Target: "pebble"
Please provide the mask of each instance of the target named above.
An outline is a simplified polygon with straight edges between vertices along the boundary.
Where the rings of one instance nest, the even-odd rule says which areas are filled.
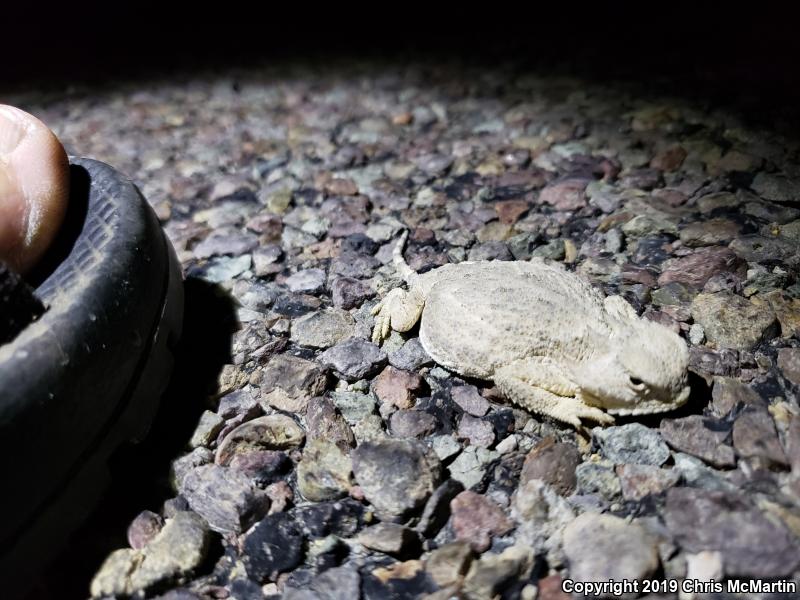
[[[402,409],[393,413],[389,419],[390,429],[393,435],[400,438],[421,438],[429,436],[436,431],[438,424],[436,417],[429,413],[418,410],[410,410]]]
[[[152,540],[161,530],[164,524],[164,520],[158,514],[146,510],[138,514],[130,524],[127,531],[127,539],[131,548],[138,550],[142,548]]]
[[[350,448],[355,446],[355,439],[351,429],[343,415],[338,411],[334,402],[328,398],[317,397],[310,400],[308,404],[306,418],[306,435],[309,440],[324,439],[339,446],[343,451],[348,452]]]
[[[236,455],[253,451],[266,450],[282,450],[294,448],[300,446],[305,438],[305,431],[290,416],[279,414],[260,417],[246,422],[232,430],[218,446],[215,456],[216,465],[227,466]]]
[[[513,527],[513,523],[506,517],[502,508],[486,497],[469,490],[465,490],[456,496],[450,503],[453,530],[457,539],[467,541],[475,552],[482,553],[488,549],[494,536],[501,536],[509,532]]]
[[[782,174],[776,174],[761,172],[754,177],[750,188],[765,199],[770,201],[779,202],[795,202],[800,196],[800,181],[789,178]]]
[[[380,513],[384,513],[391,517],[399,517],[421,508],[440,481],[440,464],[437,458],[418,442],[409,440],[383,439],[362,444],[352,452],[353,470],[356,481],[363,491],[366,498]]]
[[[757,408],[751,408],[741,413],[734,423],[733,430],[733,444],[739,456],[747,458],[759,458],[771,465],[788,466],[787,459],[778,437],[773,420],[769,413],[765,410]]]
[[[303,412],[310,397],[321,395],[327,386],[327,375],[325,369],[315,362],[287,354],[280,354],[271,358],[261,373],[260,384],[263,399],[267,405],[271,404],[269,395],[275,391],[274,398],[295,401],[288,406],[297,408],[288,412]],[[283,409],[290,408],[283,405]]]
[[[590,582],[599,582],[613,580],[641,581],[651,577],[659,567],[659,560],[656,541],[642,526],[614,516],[589,513],[584,513],[568,524],[563,533],[564,552],[568,560],[570,576],[577,581]],[[636,598],[638,594],[622,594],[622,598]]]
[[[383,403],[392,405],[401,409],[407,409],[413,407],[416,394],[423,388],[423,379],[415,373],[398,369],[391,365],[384,368],[374,381],[373,390],[378,399]]]
[[[468,414],[477,417],[482,417],[489,411],[490,405],[488,401],[480,394],[475,386],[469,385],[453,386],[450,393],[452,400]]]
[[[760,341],[771,337],[777,333],[778,323],[774,312],[770,309],[759,306],[740,296],[727,292],[718,292],[713,294],[702,293],[696,296],[692,302],[691,309],[692,318],[703,327],[705,335],[709,342],[719,347],[746,350],[750,349]]]
[[[616,473],[619,479],[620,489],[624,500],[638,502],[650,495],[657,495],[677,484],[680,476],[676,470],[662,468],[650,465],[626,464],[616,466]]]
[[[473,560],[473,551],[468,541],[455,541],[440,547],[432,551],[425,562],[425,570],[437,585],[443,587],[460,582],[468,570]]]
[[[663,286],[672,282],[677,282],[700,289],[714,276],[723,273],[731,273],[743,275],[746,263],[741,259],[729,248],[713,247],[700,248],[691,254],[670,261],[666,266],[658,278],[658,285]]]
[[[605,499],[611,501],[618,497],[621,492],[621,484],[618,477],[615,472],[613,463],[606,461],[600,462],[585,462],[577,466],[575,472],[577,492],[581,494],[598,494]]]
[[[552,438],[547,438],[535,446],[526,456],[520,476],[520,486],[524,486],[530,480],[539,479],[551,486],[561,495],[567,496],[574,491],[577,483],[575,471],[581,460],[580,452],[574,445],[562,442],[557,442]]]
[[[795,385],[800,386],[800,348],[782,348],[778,351],[777,364],[783,375],[787,379]]]
[[[189,448],[195,448],[201,446],[209,446],[216,438],[219,433],[222,429],[225,423],[224,419],[216,413],[206,410],[202,414],[195,430],[189,442]]]
[[[302,558],[304,536],[300,528],[289,513],[277,513],[266,517],[249,530],[241,543],[244,564],[248,577],[260,583],[276,580],[279,574],[290,570],[299,564]]]
[[[800,544],[788,531],[755,508],[738,492],[711,491],[689,487],[676,487],[667,492],[664,516],[667,527],[681,546],[690,552],[715,551],[720,552],[725,573],[729,577],[781,577],[793,572],[800,564]],[[752,548],[758,548],[759,552],[753,552]]]
[[[305,445],[302,459],[297,467],[297,488],[305,499],[315,502],[337,499],[346,495],[352,486],[352,463],[349,456],[336,444],[324,439],[313,439]]]
[[[339,376],[348,381],[355,381],[371,375],[378,371],[387,362],[387,355],[383,350],[374,344],[358,338],[351,338],[330,348],[318,356],[318,360],[324,365],[334,369]]]
[[[674,449],[691,455],[701,459],[714,467],[723,468],[735,466],[736,460],[733,448],[725,442],[730,433],[730,427],[723,423],[711,420],[698,415],[692,415],[676,419],[662,419],[660,427],[660,433],[664,440]]]
[[[433,361],[422,346],[418,338],[412,338],[404,343],[400,348],[388,354],[388,361],[395,368],[406,371],[415,372],[426,366],[433,364]]]
[[[375,297],[375,291],[368,285],[360,280],[349,277],[338,277],[333,280],[330,287],[332,300],[335,307],[347,310],[359,307],[366,300]]]
[[[458,434],[459,438],[468,440],[471,445],[483,448],[489,448],[494,444],[495,440],[494,428],[491,422],[474,417],[469,414],[464,414],[459,421],[458,430]]]
[[[643,464],[659,466],[665,462],[671,456],[668,448],[657,431],[650,429],[639,423],[631,423],[626,425],[604,428],[595,428],[592,432],[592,437],[598,444],[603,455],[615,464]]]
[[[464,579],[463,592],[467,600],[482,600],[495,597],[512,581],[517,578],[524,579],[533,562],[532,551],[528,547],[514,545],[497,554],[485,554],[478,560],[472,562]]]
[[[575,210],[586,206],[586,200],[585,191],[588,181],[581,179],[566,179],[566,180],[548,185],[540,193],[538,201],[552,205],[556,210],[565,211]]]
[[[354,335],[355,331],[355,322],[351,315],[343,310],[329,307],[317,312],[305,315],[292,322],[290,340],[302,346],[324,349],[333,346]]]
[[[367,548],[396,557],[411,557],[418,554],[420,549],[420,542],[418,534],[413,530],[401,525],[393,523],[379,523],[361,531],[357,537],[358,542]]]
[[[203,517],[211,529],[220,533],[241,533],[265,514],[269,508],[269,499],[263,491],[255,488],[247,476],[237,471],[216,465],[212,464],[197,467],[189,472],[183,480],[180,491],[193,511]]]
[[[468,490],[481,482],[486,471],[487,465],[500,456],[497,452],[490,450],[474,446],[467,446],[455,459],[449,466],[450,476],[455,480],[459,482]]]
[[[324,289],[327,278],[325,271],[321,269],[305,269],[297,272],[286,279],[285,284],[292,293],[308,293],[312,294],[320,292]]]

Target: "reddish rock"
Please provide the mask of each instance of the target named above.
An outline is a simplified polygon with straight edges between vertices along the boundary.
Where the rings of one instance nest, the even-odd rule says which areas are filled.
[[[557,574],[553,574],[538,580],[538,600],[571,600],[571,596],[562,590],[562,584],[563,580],[561,576]]]
[[[467,540],[476,552],[483,552],[489,548],[492,538],[496,535],[503,535],[513,529],[513,524],[506,516],[502,508],[486,497],[469,490],[459,493],[451,502],[452,525],[457,539]]]
[[[777,364],[784,377],[796,385],[800,386],[800,348],[782,348],[778,351]]]
[[[498,215],[500,221],[505,224],[512,224],[517,222],[521,216],[525,214],[529,210],[530,206],[525,200],[508,200],[495,203],[494,208]]]
[[[735,466],[735,455],[732,447],[724,442],[730,432],[730,428],[720,428],[715,422],[700,415],[691,415],[686,417],[675,419],[663,419],[660,425],[660,431],[664,440],[674,449],[694,456],[716,467],[730,467]]]
[[[659,287],[672,282],[679,282],[700,289],[713,276],[721,272],[736,273],[743,275],[748,264],[736,255],[731,249],[723,247],[707,247],[698,250],[689,255],[677,259],[670,263],[658,278]]]
[[[733,429],[733,444],[740,456],[750,458],[759,458],[769,463],[788,467],[788,461],[779,440],[772,417],[766,410],[760,409],[745,410],[736,420]]]
[[[415,394],[422,389],[423,381],[419,375],[390,366],[387,366],[376,379],[373,387],[373,391],[381,402],[393,405],[401,409],[407,409],[413,407]]]
[[[686,150],[679,145],[673,145],[658,152],[655,157],[650,161],[650,167],[664,171],[674,171],[680,167],[687,155]]]
[[[495,435],[493,425],[489,422],[472,416],[468,414],[464,414],[459,422],[458,431],[459,438],[467,439],[471,445],[486,448],[490,447],[495,442]]]
[[[581,454],[574,445],[556,441],[552,438],[546,438],[529,452],[525,459],[520,477],[520,488],[533,479],[539,479],[550,485],[562,496],[566,496],[574,491],[576,484],[575,469],[581,461]]]
[[[558,210],[562,211],[575,210],[586,206],[586,198],[584,192],[589,180],[572,178],[555,183],[549,185],[542,190],[539,196],[540,201],[551,205]]]

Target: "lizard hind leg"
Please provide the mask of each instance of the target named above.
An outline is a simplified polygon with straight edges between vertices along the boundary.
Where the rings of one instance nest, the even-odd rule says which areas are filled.
[[[371,311],[374,317],[374,324],[372,336],[373,343],[379,343],[388,336],[392,329],[402,332],[410,330],[418,321],[424,307],[424,297],[414,288],[408,291],[398,288],[390,291]]]
[[[550,417],[578,428],[581,428],[581,419],[588,419],[603,424],[613,424],[614,418],[598,408],[590,406],[580,400],[577,387],[551,362],[547,358],[534,357],[516,361],[499,369],[495,374],[493,380],[502,393],[509,399],[526,410]]]

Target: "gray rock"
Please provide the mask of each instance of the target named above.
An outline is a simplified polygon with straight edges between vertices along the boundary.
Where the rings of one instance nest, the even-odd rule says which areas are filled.
[[[759,306],[739,296],[726,292],[719,292],[714,294],[703,293],[696,296],[691,305],[691,313],[694,320],[702,325],[708,340],[719,347],[748,350],[762,340],[774,336],[778,331],[778,321],[773,311],[767,306]]]
[[[777,364],[784,377],[795,385],[800,386],[800,348],[782,348],[778,351]]]
[[[439,481],[441,468],[438,459],[421,444],[408,440],[385,439],[364,443],[354,450],[352,454],[354,476],[366,498],[378,511],[392,517],[397,517],[416,510],[422,506],[434,490]]]
[[[487,241],[472,247],[468,253],[468,260],[473,261],[481,261],[494,260],[509,261],[514,259],[505,242],[499,241]]]
[[[274,244],[269,244],[269,245],[257,248],[253,251],[252,256],[253,266],[255,275],[259,277],[264,277],[278,273],[283,270],[283,264],[279,261],[283,253],[281,246]]]
[[[246,254],[238,257],[231,257],[225,256],[212,258],[209,262],[202,275],[205,280],[214,283],[219,283],[231,280],[250,269],[252,260],[250,255]]]
[[[192,510],[204,518],[212,529],[220,533],[241,533],[265,514],[269,507],[269,499],[263,491],[253,487],[249,478],[242,473],[216,465],[203,465],[192,470],[185,477],[180,491],[187,501]]]
[[[613,516],[590,513],[584,513],[566,526],[563,536],[564,552],[568,560],[570,576],[577,581],[591,582],[631,580],[640,581],[653,575],[659,566],[659,561],[656,540],[641,526]],[[624,594],[623,598],[635,598],[639,594]]]
[[[695,553],[706,550],[720,552],[726,575],[730,577],[779,577],[788,575],[800,566],[800,544],[787,530],[755,508],[738,492],[722,492],[680,487],[668,490],[664,512],[665,524],[684,550]]]
[[[619,496],[621,492],[621,485],[615,471],[612,463],[608,461],[601,462],[586,462],[579,465],[575,468],[576,486],[577,492],[581,494],[597,494],[609,501],[613,500]]]
[[[670,453],[668,448],[657,431],[648,428],[638,423],[631,423],[622,426],[593,429],[592,434],[599,446],[603,455],[616,464],[623,464],[628,463],[660,466],[669,458]]]
[[[723,218],[709,219],[711,220],[691,222],[680,230],[680,240],[688,247],[708,246],[728,243],[740,233],[740,226],[733,221]]]
[[[214,453],[210,450],[204,447],[198,447],[188,454],[184,455],[173,461],[170,468],[171,482],[175,490],[179,489],[186,474],[196,467],[213,462],[214,458]]]
[[[784,261],[791,265],[796,266],[799,260],[796,243],[781,237],[767,237],[756,234],[741,236],[733,240],[729,246],[738,256],[749,262],[763,262],[777,260]]]
[[[478,417],[484,416],[489,411],[490,405],[488,401],[480,394],[475,386],[470,385],[454,386],[451,390],[451,399],[468,414]]]
[[[351,315],[345,311],[340,309],[330,307],[316,312],[304,315],[292,322],[290,339],[300,345],[315,348],[328,348],[354,335],[355,331],[355,321]]]
[[[683,418],[661,420],[660,431],[663,439],[673,448],[699,458],[716,467],[730,467],[735,466],[735,455],[732,447],[724,443],[730,432],[730,427],[719,427],[721,425],[699,415],[691,415]]]
[[[238,231],[231,234],[212,234],[199,243],[195,246],[193,252],[196,258],[203,259],[215,256],[226,255],[237,256],[249,253],[258,245],[258,238],[253,234],[243,231]]]
[[[488,465],[500,456],[497,452],[473,446],[469,446],[463,450],[449,466],[450,475],[455,480],[460,482],[467,490],[481,482],[483,478]]]
[[[323,365],[333,368],[340,376],[348,381],[355,381],[376,373],[387,362],[387,357],[384,351],[374,344],[358,338],[351,338],[332,347],[319,355],[318,359]]]
[[[392,523],[379,523],[361,531],[357,538],[358,542],[366,548],[394,556],[408,556],[419,552],[420,542],[418,535],[415,531],[404,526]]]
[[[298,489],[305,499],[318,502],[340,498],[346,495],[352,485],[351,479],[352,463],[349,456],[337,445],[324,439],[313,439],[306,444],[303,453],[303,457],[297,467],[297,481]]]
[[[473,557],[473,552],[468,543],[464,541],[456,541],[440,547],[432,551],[426,560],[425,569],[436,584],[442,587],[459,583],[471,565]]]
[[[430,538],[434,537],[445,524],[450,516],[450,504],[451,500],[464,490],[463,484],[453,479],[446,479],[433,493],[427,501],[415,530],[425,537]]]
[[[422,346],[418,338],[412,338],[397,350],[388,354],[388,360],[391,365],[402,370],[414,372],[425,366],[433,364],[433,361]]]
[[[331,274],[356,279],[366,279],[373,276],[374,272],[380,267],[380,263],[375,257],[357,253],[350,251],[346,251],[332,261],[330,267]]]
[[[312,268],[298,271],[286,279],[285,283],[291,292],[296,293],[307,293],[314,294],[323,290],[327,279],[325,271],[321,269]]]
[[[759,172],[753,180],[751,184],[751,189],[764,199],[776,202],[797,202],[800,198],[800,181],[786,176],[782,174],[775,174]]]
[[[260,412],[260,408],[257,402],[249,390],[244,389],[240,389],[227,394],[220,399],[217,408],[217,414],[224,419],[230,419],[242,415],[246,415],[248,419],[257,416]]]
[[[377,404],[375,398],[371,395],[353,391],[334,391],[329,394],[331,399],[346,421],[352,425],[360,421],[369,415],[373,414]]]
[[[556,261],[564,260],[566,251],[564,241],[561,239],[556,239],[534,249],[532,253],[532,257],[539,257]]]

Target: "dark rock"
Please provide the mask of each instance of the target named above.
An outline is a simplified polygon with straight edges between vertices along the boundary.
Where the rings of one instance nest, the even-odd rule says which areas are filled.
[[[253,418],[259,414],[261,410],[257,402],[248,390],[239,389],[229,393],[220,398],[217,409],[217,414],[224,419],[230,419],[240,415],[246,415],[247,418]]]
[[[451,500],[464,490],[464,486],[458,481],[454,479],[446,479],[433,493],[428,499],[415,529],[426,538],[434,537],[444,525],[450,517],[450,504]]]
[[[343,238],[341,244],[341,252],[353,252],[359,254],[371,255],[376,253],[379,247],[379,244],[363,233],[356,233]]]
[[[349,277],[336,277],[331,284],[331,293],[334,306],[346,310],[359,307],[366,300],[375,296],[375,291],[367,284],[357,279]]]
[[[375,270],[379,268],[380,262],[372,256],[348,251],[342,253],[330,263],[330,274],[357,279],[365,279],[373,276]]]
[[[720,552],[726,575],[730,577],[781,577],[793,572],[800,564],[800,544],[783,528],[754,507],[740,494],[689,488],[672,488],[667,493],[664,515],[666,525],[684,550],[695,553],[706,550]]]
[[[314,296],[302,294],[294,294],[289,293],[279,295],[274,302],[272,309],[275,313],[288,317],[295,318],[317,309],[321,306],[321,301]]]
[[[343,538],[349,538],[355,535],[364,525],[364,507],[361,503],[348,498],[342,500],[317,503],[294,508],[291,512],[307,536],[316,539],[323,538],[329,535],[333,535]]]
[[[243,255],[255,249],[258,245],[258,237],[253,234],[242,231],[238,231],[231,234],[212,234],[196,245],[193,250],[193,254],[200,259],[209,258],[213,256],[229,255],[236,256]]]
[[[765,409],[752,408],[743,412],[736,420],[733,427],[733,442],[737,452],[740,456],[748,458],[760,458],[768,463],[783,466],[788,466],[788,461],[778,438],[773,419]]]
[[[677,419],[662,419],[660,426],[660,432],[664,440],[673,448],[699,458],[716,467],[722,468],[735,466],[735,456],[732,447],[724,442],[730,433],[730,426],[698,415],[691,415],[686,417]]]
[[[265,450],[235,454],[228,464],[229,468],[242,473],[253,480],[256,485],[263,487],[284,475],[290,470],[291,462],[287,455],[280,451]]]
[[[328,569],[317,576],[311,581],[307,588],[297,589],[287,584],[281,600],[354,600],[360,598],[361,578],[357,570],[350,566],[343,566]]]
[[[556,441],[552,438],[547,438],[534,447],[525,458],[520,477],[520,486],[524,486],[529,481],[533,479],[540,479],[552,486],[561,496],[567,496],[574,491],[576,484],[575,468],[581,463],[581,454],[574,445]]]
[[[385,439],[372,442],[366,442],[352,452],[353,470],[357,482],[361,487],[367,500],[380,512],[393,516],[401,516],[422,506],[434,490],[440,478],[440,465],[438,459],[423,446],[417,442],[406,440]]]
[[[303,457],[297,468],[297,483],[299,491],[306,499],[316,502],[336,499],[346,495],[352,485],[351,480],[352,464],[350,458],[343,449],[330,441],[321,438],[311,440],[304,449]]]
[[[468,260],[473,261],[489,261],[493,260],[510,261],[514,259],[505,242],[499,241],[487,241],[474,246],[469,251],[468,256]]]
[[[10,270],[4,263],[0,262],[0,304],[3,308],[0,312],[0,345],[12,341],[27,325],[35,320],[45,312],[45,307],[35,295],[33,289],[18,275]]]
[[[263,582],[269,580],[274,581],[280,573],[289,571],[299,564],[302,559],[304,536],[300,528],[291,516],[286,513],[277,513],[266,517],[258,523],[247,533],[242,542],[242,559],[249,577],[259,582]]]
[[[190,471],[183,480],[180,492],[186,499],[192,510],[204,518],[212,529],[220,533],[241,533],[266,513],[269,507],[269,500],[264,492],[254,487],[248,477],[237,471],[211,464],[198,467]]]
[[[265,450],[282,450],[294,448],[301,445],[305,437],[305,432],[291,417],[281,414],[273,414],[254,419],[246,422],[232,430],[219,445],[215,457],[216,465],[228,466],[236,455]]]
[[[388,361],[385,352],[373,343],[357,338],[352,338],[338,344],[319,355],[318,359],[321,363],[334,369],[340,376],[349,381],[355,381],[373,374]]]

